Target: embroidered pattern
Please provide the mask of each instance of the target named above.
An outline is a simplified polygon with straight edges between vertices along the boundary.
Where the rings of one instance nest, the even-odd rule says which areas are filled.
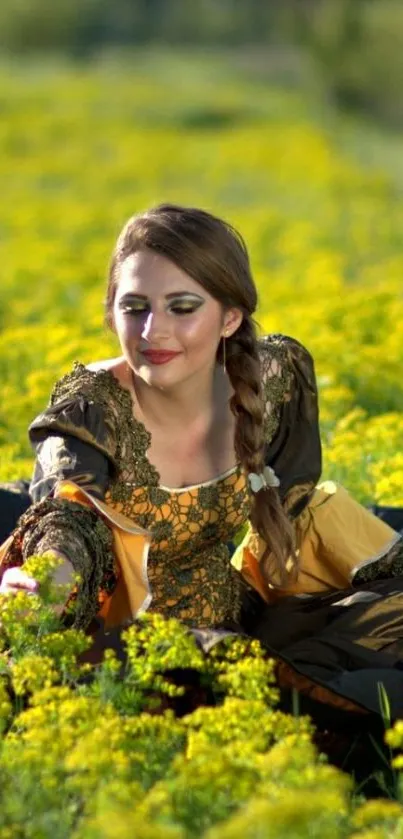
[[[259,342],[259,351],[262,373],[262,391],[264,402],[264,424],[266,443],[270,443],[277,431],[280,420],[282,404],[291,398],[290,391],[292,380],[292,371],[287,346],[282,335],[273,335],[262,338]]]
[[[381,557],[371,562],[367,562],[356,570],[353,577],[352,585],[356,586],[375,581],[403,575],[403,538],[395,542],[389,550]]]

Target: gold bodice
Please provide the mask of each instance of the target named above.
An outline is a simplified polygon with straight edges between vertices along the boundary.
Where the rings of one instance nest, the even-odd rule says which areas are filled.
[[[151,530],[152,540],[148,558],[148,573],[152,594],[150,610],[176,617],[185,622],[202,626],[209,626],[237,618],[239,607],[239,576],[230,565],[230,551],[228,545],[248,518],[250,505],[245,479],[241,469],[237,467],[209,482],[181,489],[171,489],[154,486],[134,487],[130,498],[125,502],[112,500],[110,492],[106,493],[105,501],[116,510],[127,515],[142,527]]]

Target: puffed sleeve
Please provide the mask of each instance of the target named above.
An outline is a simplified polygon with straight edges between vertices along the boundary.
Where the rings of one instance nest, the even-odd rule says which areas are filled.
[[[108,428],[108,421],[103,407],[95,402],[88,396],[78,394],[55,403],[38,416],[29,426],[29,438],[36,455],[36,459],[29,492],[35,502],[51,494],[59,480],[70,479],[100,499],[104,497],[114,466],[113,432]]]
[[[293,516],[297,516],[306,504],[321,474],[321,446],[319,426],[318,394],[313,359],[307,349],[295,339],[281,334],[270,334],[259,340],[259,351],[262,375],[262,387],[265,410],[266,463],[272,467],[280,481],[280,495],[289,513]]]
[[[20,519],[2,565],[2,571],[13,565],[21,565],[28,556],[52,549],[66,557],[80,576],[81,582],[75,598],[75,625],[87,625],[98,610],[100,593],[109,594],[116,583],[116,572],[112,548],[113,539],[109,527],[93,508],[52,496],[57,484],[66,479],[73,481],[93,496],[103,499],[115,467],[116,442],[113,394],[108,386],[108,377],[91,373],[82,365],[76,364],[72,372],[57,382],[53,390],[48,407],[29,426],[29,438],[37,455],[30,490],[34,503]]]

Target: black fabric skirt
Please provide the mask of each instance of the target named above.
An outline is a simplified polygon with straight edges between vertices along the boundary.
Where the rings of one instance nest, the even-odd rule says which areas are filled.
[[[349,707],[350,702],[370,713],[382,713],[378,686],[383,685],[389,698],[390,712],[392,719],[403,718],[403,576],[393,578],[374,581],[354,588],[311,596],[282,598],[280,602],[245,615],[242,625],[247,634],[258,639],[273,656],[282,662],[279,668],[280,680],[287,681],[298,689],[325,702],[332,701],[335,707]]]
[[[23,480],[5,484],[0,484],[0,545],[9,536],[16,526],[18,519],[28,508],[32,502],[29,492],[29,482]]]

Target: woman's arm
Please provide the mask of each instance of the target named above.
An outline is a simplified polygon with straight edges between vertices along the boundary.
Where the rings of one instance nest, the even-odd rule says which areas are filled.
[[[279,490],[281,499],[291,517],[299,514],[309,498],[320,477],[322,464],[319,422],[318,393],[313,358],[305,347],[295,339],[282,335],[275,334],[264,337],[259,343],[259,350],[262,374],[262,387],[265,409],[266,455],[266,464],[273,468],[280,482]]]
[[[11,539],[6,555],[2,562],[3,578],[1,591],[12,591],[21,588],[21,583],[26,582],[26,578],[20,576],[25,561],[29,556],[50,551],[62,557],[64,562],[58,571],[63,579],[72,582],[74,575],[79,574],[81,582],[74,595],[75,613],[75,623],[78,627],[87,625],[98,611],[100,595],[111,593],[116,585],[117,577],[113,549],[113,538],[111,530],[95,509],[66,499],[55,497],[47,497],[32,505],[20,519]]]
[[[319,428],[318,394],[313,360],[306,348],[293,339],[279,334],[265,337],[261,343],[262,382],[269,422],[275,420],[274,434],[267,436],[267,462],[274,470],[280,481],[280,494],[285,508],[295,523],[297,547],[299,552],[299,582],[289,587],[289,593],[311,592],[360,584],[379,577],[403,573],[402,539],[388,526],[355,501],[344,488],[327,481],[317,487],[321,471],[321,448]],[[273,381],[277,376],[282,382]]]
[[[79,573],[81,583],[74,595],[77,626],[88,624],[98,609],[100,591],[110,593],[116,583],[116,572],[112,547],[112,532],[95,509],[57,497],[58,482],[68,479],[74,482],[91,495],[103,499],[113,471],[113,440],[103,406],[79,392],[52,405],[31,424],[29,437],[37,456],[30,490],[35,503],[20,517],[1,567],[3,574],[0,592],[15,591],[23,587],[35,591],[35,582],[24,573],[23,564],[29,556],[51,551],[63,559],[55,579],[74,585],[74,576]]]

